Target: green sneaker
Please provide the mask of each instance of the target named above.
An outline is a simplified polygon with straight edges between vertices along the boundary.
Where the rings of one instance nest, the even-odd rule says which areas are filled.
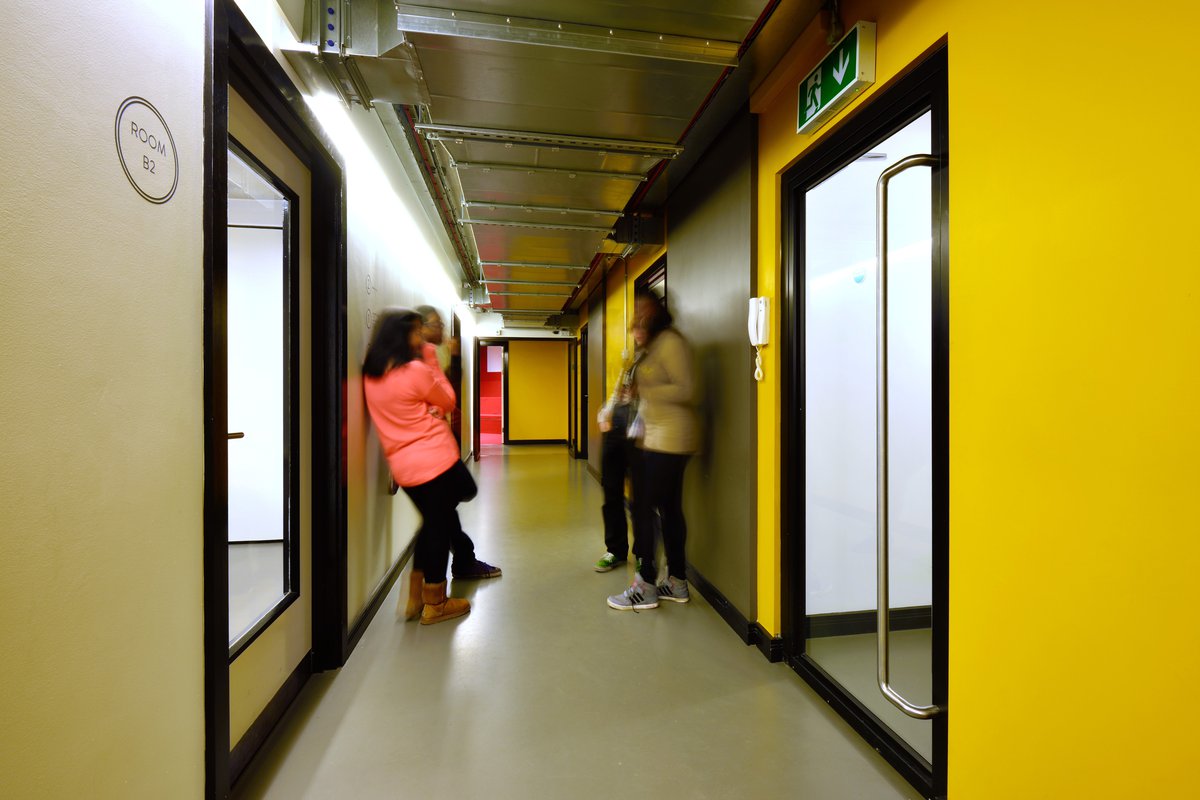
[[[625,558],[618,559],[611,552],[607,552],[595,563],[594,570],[597,572],[607,572],[622,564],[627,563]]]

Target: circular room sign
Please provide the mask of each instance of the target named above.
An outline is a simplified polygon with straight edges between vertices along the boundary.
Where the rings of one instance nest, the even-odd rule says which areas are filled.
[[[123,170],[136,191],[149,202],[163,204],[170,200],[178,186],[179,170],[175,143],[165,120],[155,107],[145,99],[134,96],[123,101],[117,112],[114,130],[117,151]]]

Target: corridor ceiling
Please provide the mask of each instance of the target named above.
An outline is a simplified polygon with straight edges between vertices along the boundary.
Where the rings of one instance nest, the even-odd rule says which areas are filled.
[[[608,263],[644,244],[662,242],[662,213],[673,175],[681,176],[745,102],[755,81],[760,81],[818,12],[821,0],[602,0],[428,0],[423,6],[379,0],[308,0],[306,30],[317,52],[288,54],[303,75],[323,71],[345,101],[373,107],[405,133],[392,142],[412,148],[425,170],[425,178],[471,285],[465,292],[478,308],[502,313],[505,327],[566,325]]]

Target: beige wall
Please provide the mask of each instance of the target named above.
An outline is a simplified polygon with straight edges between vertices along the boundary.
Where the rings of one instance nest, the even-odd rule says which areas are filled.
[[[10,41],[0,79],[0,116],[9,122],[0,158],[0,409],[0,648],[1,791],[6,797],[199,798],[204,786],[202,603],[202,261],[204,4],[198,0],[135,0],[121,4],[19,2],[7,8]],[[167,120],[179,153],[180,183],[171,201],[157,206],[137,195],[121,169],[114,145],[114,120],[121,102],[134,94],[150,100]]]
[[[344,164],[347,189],[347,487],[348,623],[358,619],[415,533],[419,521],[415,509],[404,494],[388,495],[388,469],[368,418],[361,390],[360,366],[376,314],[389,307],[436,306],[448,322],[459,299],[460,271],[451,245],[425,192],[418,165],[409,153],[399,157],[378,114],[356,105],[348,110],[327,86],[306,86],[291,69],[282,50],[297,48],[296,33],[302,34],[301,3],[266,0],[237,0],[238,5],[305,97],[324,130],[334,142]],[[464,439],[470,441],[469,417],[464,414]],[[464,334],[470,336],[474,326],[464,325]]]

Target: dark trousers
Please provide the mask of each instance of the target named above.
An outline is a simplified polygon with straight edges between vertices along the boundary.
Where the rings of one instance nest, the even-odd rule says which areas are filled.
[[[456,508],[460,502],[473,498],[477,491],[474,480],[462,462],[456,462],[453,466],[431,481],[413,487],[402,487],[422,515],[422,524],[414,544],[413,569],[423,571],[426,583],[439,583],[445,581],[450,549],[454,546],[456,562],[468,557],[467,563],[474,563],[473,543],[462,529]]]
[[[659,519],[669,575],[686,580],[686,558],[685,554],[686,526],[682,505],[683,475],[690,455],[642,451],[643,468],[642,499],[640,508],[643,518],[642,524],[635,526],[634,555],[642,559],[641,577],[652,584],[658,579],[655,561],[654,518]]]
[[[635,532],[642,521],[639,515],[642,468],[641,452],[634,441],[625,436],[625,425],[620,425],[603,434],[601,461],[601,481],[604,499],[602,510],[606,550],[619,560],[627,559],[629,550],[628,527],[626,516],[625,489],[626,475],[630,476],[632,488],[630,506]]]

